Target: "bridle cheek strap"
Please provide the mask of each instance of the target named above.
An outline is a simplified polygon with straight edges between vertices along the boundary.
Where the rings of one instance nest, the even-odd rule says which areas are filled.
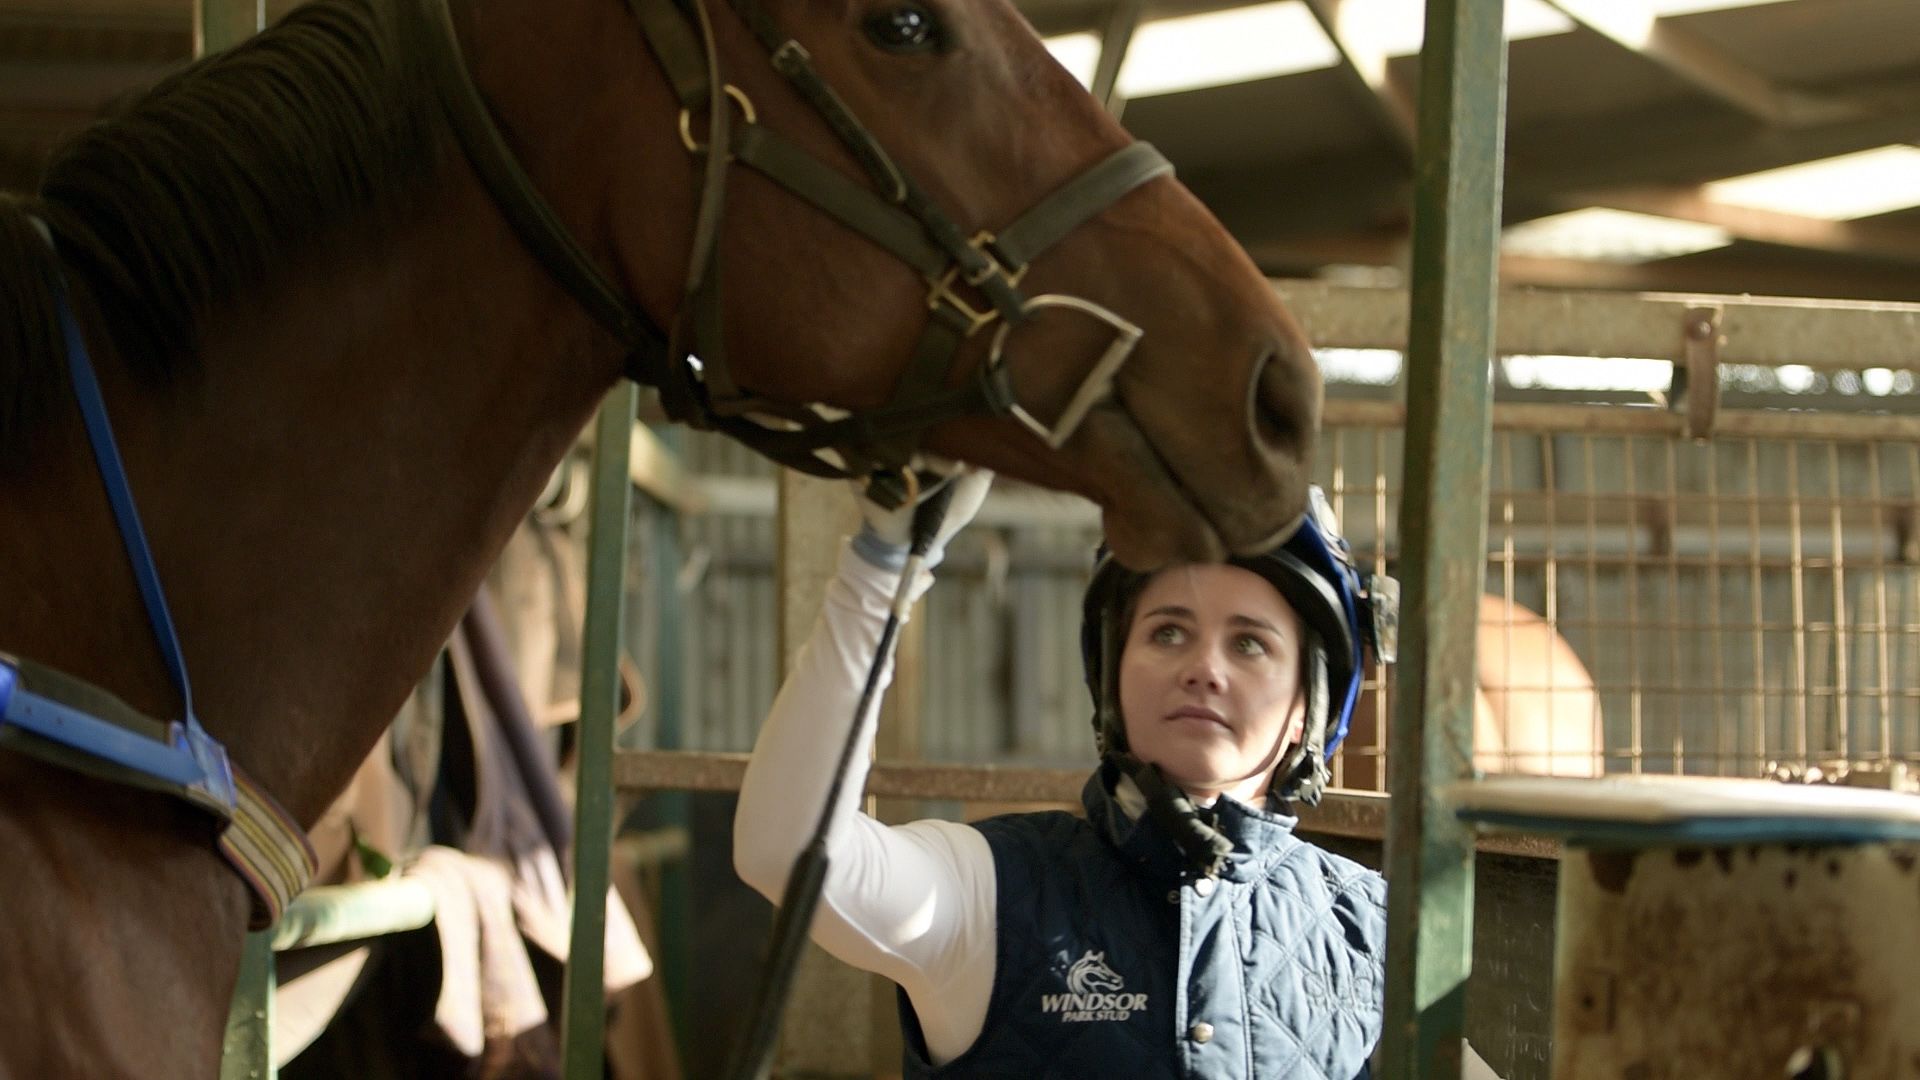
[[[867,173],[872,186],[861,185],[759,123],[745,93],[711,75],[718,68],[703,4],[692,4],[704,40],[696,47],[684,13],[670,0],[628,0],[683,104],[682,139],[705,163],[703,210],[717,203],[726,163],[752,167],[789,192],[908,264],[927,282],[928,323],[888,402],[875,410],[838,416],[820,406],[794,406],[739,392],[719,335],[718,292],[711,270],[718,231],[698,230],[692,261],[706,270],[705,287],[691,288],[678,327],[692,326],[691,339],[674,341],[675,368],[690,369],[683,356],[698,351],[700,373],[679,394],[665,395],[674,419],[722,431],[783,464],[818,476],[874,476],[868,495],[887,505],[904,495],[903,474],[927,429],[965,415],[1011,416],[1057,450],[1096,404],[1110,394],[1114,378],[1142,336],[1140,328],[1097,303],[1068,295],[1024,296],[1019,285],[1033,262],[1063,238],[1138,186],[1172,172],[1169,162],[1147,143],[1125,146],[1042,201],[998,234],[983,231],[968,239],[891,158],[818,74],[806,50],[783,33],[753,0],[735,0],[733,5],[769,52],[771,63],[823,117]],[[1048,424],[1016,400],[1008,367],[1010,332],[1044,308],[1084,315],[1107,327],[1114,336],[1057,418]],[[961,344],[998,321],[988,360],[965,385],[947,385]],[[689,134],[692,112],[703,107],[709,112],[707,142],[697,144]]]
[[[871,186],[859,184],[759,123],[750,98],[718,76],[718,55],[704,0],[627,0],[681,105],[680,138],[701,163],[701,192],[681,309],[664,333],[593,262],[518,164],[466,68],[446,0],[408,0],[400,6],[441,91],[442,104],[467,158],[517,234],[543,265],[625,348],[627,376],[658,389],[670,417],[695,427],[722,431],[781,463],[819,476],[881,475],[872,493],[886,503],[900,497],[902,473],[929,427],[965,415],[1010,416],[1058,448],[1102,396],[1142,335],[1135,325],[1088,299],[1024,296],[1019,284],[1035,258],[1134,188],[1172,172],[1164,157],[1144,142],[1123,147],[997,233],[981,232],[969,238],[894,161],[814,68],[807,50],[784,32],[754,0],[733,0],[733,8],[768,52],[770,64],[821,116],[859,164]],[[927,282],[928,324],[889,400],[878,409],[848,417],[824,406],[776,402],[747,392],[735,380],[724,349],[717,253],[727,173],[735,162],[753,169],[905,262]],[[1011,329],[1046,308],[1090,316],[1112,330],[1114,337],[1060,416],[1048,424],[1015,401],[1008,369]],[[987,362],[964,386],[947,385],[960,346],[995,322],[1002,324]],[[704,142],[694,137],[693,117],[705,112]]]

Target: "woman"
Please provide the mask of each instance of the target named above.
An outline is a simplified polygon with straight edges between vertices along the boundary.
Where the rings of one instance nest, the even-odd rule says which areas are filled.
[[[812,936],[833,955],[899,983],[909,1077],[1363,1077],[1380,1029],[1386,926],[1384,881],[1374,872],[1295,837],[1289,802],[1316,801],[1358,689],[1363,642],[1372,624],[1358,577],[1316,489],[1313,510],[1288,542],[1263,556],[1137,575],[1102,557],[1085,600],[1082,640],[1101,762],[1083,791],[1086,819],[1059,812],[1011,815],[969,825],[931,820],[889,828],[858,812],[866,753],[835,806],[829,870]],[[812,826],[905,560],[909,509],[863,507],[868,522],[844,554],[815,630],[767,717],[745,779],[735,829],[735,865],[746,882],[775,900]],[[989,477],[964,475],[928,563],[980,505]]]

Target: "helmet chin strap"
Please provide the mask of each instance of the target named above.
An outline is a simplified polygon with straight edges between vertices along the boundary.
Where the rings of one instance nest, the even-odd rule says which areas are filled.
[[[1303,626],[1303,652],[1306,658],[1305,671],[1306,710],[1301,738],[1290,748],[1275,771],[1270,797],[1285,802],[1300,802],[1310,806],[1317,805],[1332,776],[1326,762],[1325,746],[1327,723],[1331,708],[1330,680],[1325,650],[1319,637],[1311,627]]]
[[[1195,874],[1212,877],[1220,873],[1233,847],[1183,789],[1157,766],[1145,763],[1133,755],[1125,737],[1124,718],[1118,703],[1119,658],[1124,644],[1124,632],[1113,624],[1118,620],[1105,620],[1101,632],[1102,671],[1106,673],[1099,697],[1097,725],[1101,758],[1132,779],[1144,797],[1150,814],[1171,837]],[[1310,626],[1303,626],[1304,685],[1305,705],[1301,737],[1278,756],[1268,793],[1268,803],[1317,805],[1331,776],[1325,760],[1325,736],[1331,705],[1330,678],[1324,643]]]

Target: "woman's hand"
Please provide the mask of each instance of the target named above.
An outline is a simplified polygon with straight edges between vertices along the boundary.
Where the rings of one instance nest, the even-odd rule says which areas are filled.
[[[922,489],[914,502],[890,510],[865,497],[863,484],[855,481],[855,490],[863,521],[860,534],[854,538],[853,548],[865,560],[884,569],[897,570],[904,566],[911,539],[912,525],[916,510],[938,491],[948,485],[955,487],[944,516],[928,548],[924,565],[930,568],[939,562],[950,539],[976,515],[990,487],[994,475],[991,471],[961,466],[958,472]]]

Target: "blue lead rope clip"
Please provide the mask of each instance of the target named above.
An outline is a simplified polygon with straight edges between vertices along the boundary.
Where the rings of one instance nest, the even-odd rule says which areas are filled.
[[[190,791],[199,793],[218,805],[220,816],[228,822],[235,816],[237,802],[237,794],[230,761],[223,744],[211,737],[192,715],[184,722],[176,721],[169,723],[169,733],[173,745],[185,749],[200,769],[199,778],[186,784]]]
[[[238,797],[225,749],[194,720],[168,722],[164,743],[23,687],[18,666],[11,658],[0,656],[0,729],[10,727],[87,756],[181,788],[193,801],[229,821],[233,817]]]

